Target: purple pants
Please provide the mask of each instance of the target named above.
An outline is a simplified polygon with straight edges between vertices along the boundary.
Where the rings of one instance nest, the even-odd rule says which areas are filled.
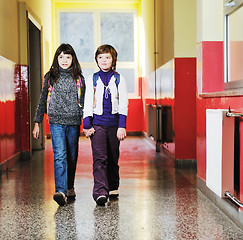
[[[95,201],[99,196],[103,195],[108,197],[110,191],[118,189],[119,185],[119,167],[118,163],[119,155],[119,148],[120,142],[117,137],[117,127],[106,127],[102,126],[94,125],[95,133],[91,138],[92,149],[93,157],[93,176],[94,178],[93,197]]]

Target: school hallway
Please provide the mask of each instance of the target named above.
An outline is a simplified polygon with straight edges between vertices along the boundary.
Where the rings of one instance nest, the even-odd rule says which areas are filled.
[[[180,170],[171,166],[167,158],[161,153],[156,153],[155,148],[145,137],[129,137],[121,143],[120,168],[120,186],[119,191],[120,195],[118,200],[110,201],[103,207],[97,206],[92,197],[92,188],[93,184],[92,173],[92,156],[89,138],[80,137],[78,165],[75,186],[77,196],[75,200],[60,208],[53,199],[54,187],[53,164],[53,158],[50,140],[47,140],[45,150],[34,151],[30,161],[20,161],[9,171],[2,174],[1,178],[0,207],[0,239],[82,239],[86,240],[90,239],[151,240],[164,239],[168,240],[177,239],[199,239],[218,240],[227,239],[236,240],[243,239],[243,231],[226,216],[195,187],[196,173],[192,171]]]

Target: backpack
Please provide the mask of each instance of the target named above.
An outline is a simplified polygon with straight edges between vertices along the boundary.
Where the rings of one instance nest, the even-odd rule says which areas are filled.
[[[80,108],[82,108],[81,101],[81,90],[83,86],[83,84],[80,76],[78,76],[76,84],[78,91],[78,104]],[[50,77],[48,80],[48,93],[47,97],[46,112],[48,115],[48,106],[50,101],[51,95],[53,88],[53,87],[50,83]]]

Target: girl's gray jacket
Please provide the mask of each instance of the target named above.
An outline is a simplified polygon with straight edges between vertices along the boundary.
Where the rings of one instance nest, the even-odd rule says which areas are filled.
[[[58,124],[67,125],[81,125],[81,118],[83,114],[83,110],[85,89],[85,83],[83,79],[82,80],[80,103],[81,107],[79,106],[78,97],[78,88],[71,75],[71,69],[60,69],[60,77],[56,83],[54,83],[52,90],[51,95],[48,106],[48,115],[49,123],[54,124],[54,123]],[[47,110],[47,97],[49,92],[48,88],[50,87],[48,82],[49,78],[49,74],[46,74],[45,77],[41,94],[36,112],[34,119],[35,122],[42,122],[44,115]]]

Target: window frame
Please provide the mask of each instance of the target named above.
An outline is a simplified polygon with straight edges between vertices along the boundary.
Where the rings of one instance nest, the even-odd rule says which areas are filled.
[[[101,43],[101,13],[133,13],[134,15],[134,61],[124,62],[120,62],[118,57],[117,65],[117,69],[134,69],[134,92],[130,93],[128,93],[128,98],[131,99],[135,99],[140,98],[139,94],[138,77],[138,65],[139,67],[138,58],[138,44],[136,44],[138,41],[139,28],[138,21],[138,14],[137,9],[86,9],[78,8],[80,9],[75,9],[69,8],[71,9],[56,9],[56,21],[57,25],[56,30],[56,46],[60,45],[60,13],[66,12],[85,13],[93,13],[94,15],[94,49],[95,51],[99,45],[100,47]],[[93,73],[99,70],[95,61],[94,59],[93,62],[80,62],[81,65],[83,69],[93,69]]]
[[[224,88],[225,90],[229,90],[243,88],[243,77],[242,75],[242,79],[234,81],[230,81],[230,45],[229,26],[229,16],[240,8],[243,7],[243,0],[224,0],[224,57]]]

